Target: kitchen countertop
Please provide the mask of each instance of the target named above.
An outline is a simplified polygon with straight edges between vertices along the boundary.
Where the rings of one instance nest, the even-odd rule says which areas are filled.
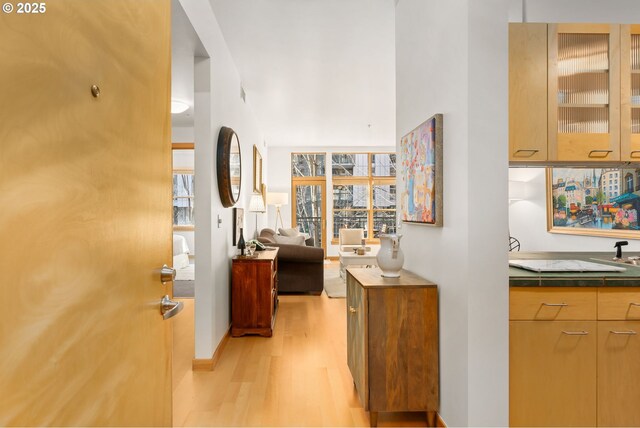
[[[640,266],[612,261],[615,251],[609,252],[515,252],[509,253],[509,260],[579,260],[627,268],[625,272],[547,272],[541,273],[514,267],[509,267],[509,286],[524,287],[549,286],[585,287],[640,287]],[[640,256],[637,252],[622,252],[625,259],[630,256]]]

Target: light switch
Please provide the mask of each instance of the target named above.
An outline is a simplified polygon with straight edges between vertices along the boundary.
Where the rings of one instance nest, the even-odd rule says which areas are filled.
[[[219,216],[218,214],[217,219],[218,228],[221,228],[222,226],[222,220],[220,214]]]

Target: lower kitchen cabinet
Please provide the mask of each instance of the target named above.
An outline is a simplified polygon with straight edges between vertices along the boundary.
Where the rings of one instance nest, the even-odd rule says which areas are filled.
[[[598,392],[597,396],[598,408],[598,426],[617,426],[636,427],[640,426],[640,336],[640,321],[599,321],[598,326]]]
[[[510,321],[510,426],[596,426],[596,351],[597,347],[596,328],[596,321]]]
[[[583,287],[579,289],[563,287],[512,287],[510,291],[510,426],[640,426],[640,321],[640,287]]]

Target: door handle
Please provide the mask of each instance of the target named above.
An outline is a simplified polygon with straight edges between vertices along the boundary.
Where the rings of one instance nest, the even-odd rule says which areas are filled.
[[[170,267],[169,268],[166,264],[161,268],[160,275],[160,279],[163,285],[174,280],[176,276],[176,270]]]
[[[164,320],[171,318],[179,313],[183,308],[183,304],[184,303],[170,300],[168,295],[165,295],[162,299],[160,305],[161,313]]]

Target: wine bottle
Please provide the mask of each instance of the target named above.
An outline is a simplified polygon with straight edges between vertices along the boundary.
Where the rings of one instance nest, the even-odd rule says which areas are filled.
[[[244,256],[245,254],[246,244],[243,235],[243,228],[240,228],[240,235],[237,244],[237,248],[240,252],[240,255]]]

